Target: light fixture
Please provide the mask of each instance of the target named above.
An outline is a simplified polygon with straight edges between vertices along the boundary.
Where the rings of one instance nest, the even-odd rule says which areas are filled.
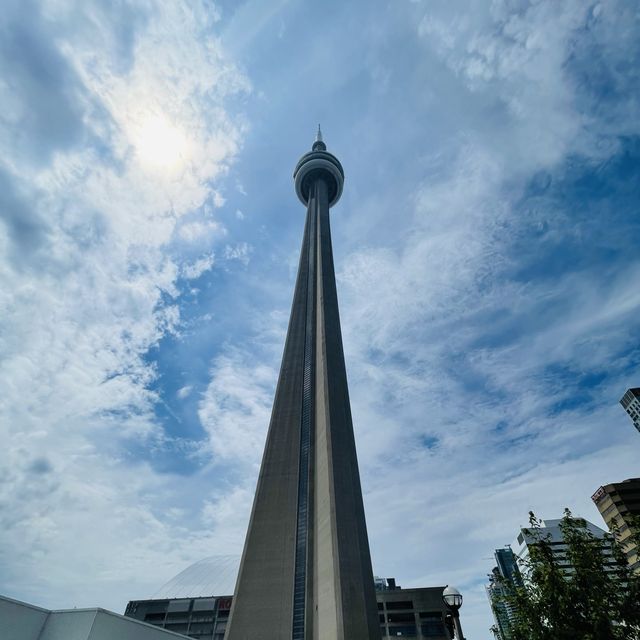
[[[448,607],[453,609],[458,610],[462,605],[463,598],[459,591],[455,588],[447,585],[443,592],[443,599],[445,603]]]

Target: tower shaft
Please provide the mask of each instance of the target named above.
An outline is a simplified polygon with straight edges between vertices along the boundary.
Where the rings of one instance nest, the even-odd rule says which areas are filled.
[[[279,379],[226,638],[230,640],[369,640],[380,637],[377,609],[351,415],[340,326],[329,221],[329,207],[339,196],[330,174],[313,165],[304,187],[307,215],[293,303]],[[322,150],[308,155],[331,156]]]

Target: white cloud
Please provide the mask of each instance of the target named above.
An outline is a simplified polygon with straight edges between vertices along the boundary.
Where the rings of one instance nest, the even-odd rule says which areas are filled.
[[[219,222],[215,221],[196,221],[183,224],[179,227],[178,233],[181,238],[189,242],[200,241],[210,241],[215,236],[225,236],[225,230]]]
[[[178,221],[211,199],[214,206],[222,206],[222,196],[210,186],[221,182],[238,151],[245,125],[241,117],[227,112],[226,100],[249,89],[246,79],[225,56],[215,35],[217,15],[209,4],[154,3],[119,13],[100,3],[64,3],[52,1],[32,10],[15,5],[1,19],[23,33],[25,62],[12,84],[9,116],[0,123],[0,144],[11,212],[25,211],[30,218],[4,217],[4,226],[12,232],[0,243],[1,365],[0,435],[7,444],[0,467],[2,478],[2,569],[5,591],[48,606],[103,605],[121,609],[128,595],[120,592],[124,579],[143,594],[171,576],[163,573],[169,548],[174,554],[169,564],[184,562],[183,544],[193,560],[213,545],[171,518],[171,504],[184,502],[175,487],[188,487],[189,478],[170,479],[138,461],[130,449],[162,436],[153,411],[158,395],[149,389],[157,371],[142,356],[180,323],[176,279],[196,277],[213,266],[212,255],[188,263],[172,246]],[[34,87],[43,90],[36,68],[28,65],[46,50],[49,55],[39,60],[59,82],[52,95],[65,96],[66,103],[33,99]],[[45,122],[29,125],[50,106],[52,127],[64,117],[67,138],[56,137]],[[214,219],[180,226],[182,238],[199,223],[209,237],[222,226]],[[48,154],[33,155],[15,136],[20,129],[34,147],[48,143]],[[76,589],[78,572],[94,577]],[[40,51],[30,47],[30,39],[39,42]]]
[[[193,388],[190,384],[180,388],[176,394],[178,398],[183,399],[187,397],[191,394]]]
[[[188,279],[194,279],[199,277],[207,271],[211,270],[214,264],[214,255],[208,255],[210,256],[205,256],[197,260],[191,264],[183,265],[182,272],[183,276]]]
[[[437,2],[420,5],[423,16],[419,28],[426,56],[436,56],[465,86],[467,122],[483,123],[446,138],[447,151],[429,161],[410,216],[395,216],[393,231],[370,247],[357,247],[338,268],[345,345],[375,571],[397,577],[404,586],[455,583],[468,595],[463,613],[467,634],[487,635],[491,615],[480,583],[493,566],[492,550],[511,542],[530,508],[543,517],[560,517],[564,505],[603,525],[589,498],[601,483],[620,481],[637,473],[632,448],[636,435],[617,403],[628,384],[626,354],[636,351],[634,329],[640,301],[635,290],[640,262],[614,263],[608,270],[583,264],[558,269],[552,278],[540,274],[550,247],[593,246],[613,241],[605,213],[595,210],[579,217],[542,185],[531,207],[521,207],[529,180],[540,171],[549,182],[566,180],[563,164],[571,156],[588,167],[607,160],[618,150],[618,136],[638,133],[637,110],[623,98],[624,116],[614,120],[572,75],[569,65],[592,64],[594,53],[582,41],[590,39],[602,67],[617,66],[622,50],[630,47],[623,2],[595,10],[582,3],[496,3],[473,6]],[[619,20],[623,43],[616,47],[610,24]],[[581,385],[582,377],[606,374],[605,383]],[[630,87],[631,78],[616,75],[617,91]],[[591,56],[582,60],[574,52],[583,45]],[[367,218],[368,201],[354,215]],[[517,273],[529,268],[532,278]]]
[[[503,159],[512,170],[534,171],[540,166],[552,166],[571,152],[584,153],[595,158],[606,158],[617,146],[614,139],[602,139],[616,130],[626,132],[638,110],[627,111],[622,119],[602,114],[595,120],[590,103],[601,98],[579,93],[585,88],[571,73],[572,58],[580,58],[580,47],[591,47],[591,52],[582,64],[600,64],[599,56],[608,57],[613,71],[621,51],[628,47],[631,33],[629,7],[625,2],[613,2],[607,5],[574,1],[559,4],[548,1],[517,4],[502,1],[469,7],[464,3],[429,3],[418,28],[423,41],[465,84],[480,105],[487,102],[494,107],[486,116],[485,144],[500,150]],[[621,42],[612,38],[613,23],[620,30]],[[630,78],[618,75],[615,81],[622,84]]]
[[[259,361],[255,361],[256,355],[245,352],[233,351],[217,358],[211,371],[211,381],[201,400],[199,407],[200,420],[209,437],[209,445],[217,458],[224,460],[231,460],[238,465],[242,462],[255,466],[259,461],[264,444],[273,397],[275,370]]]
[[[228,245],[225,248],[224,255],[227,260],[238,260],[246,266],[249,262],[250,256],[252,249],[251,245],[245,242],[241,242],[234,246]]]

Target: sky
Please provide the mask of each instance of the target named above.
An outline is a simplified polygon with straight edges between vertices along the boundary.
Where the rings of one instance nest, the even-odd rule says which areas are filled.
[[[465,595],[461,621],[469,640],[489,639],[492,620],[484,589],[495,549],[513,541],[532,509],[540,518],[560,518],[564,506],[604,527],[590,497],[600,485],[639,476],[640,436],[618,403],[626,388],[640,385],[640,218],[640,11],[632,0],[353,1],[190,1],[7,0],[0,15],[0,529],[0,594],[50,608],[100,606],[123,613],[127,600],[150,597],[168,580],[202,557],[241,553],[284,342],[304,219],[292,182],[292,170],[322,122],[326,143],[346,169],[345,193],[331,215],[343,337],[374,572],[407,587],[453,584]]]

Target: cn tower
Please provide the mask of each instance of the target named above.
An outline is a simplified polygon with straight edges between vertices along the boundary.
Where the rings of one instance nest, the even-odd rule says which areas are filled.
[[[336,157],[328,152],[319,129],[311,151],[302,156],[294,171],[295,192],[306,208],[306,221],[298,271],[285,346],[268,433],[225,640],[380,640],[380,631],[348,391],[338,306],[330,229],[329,209],[339,201],[343,190],[344,170]]]

